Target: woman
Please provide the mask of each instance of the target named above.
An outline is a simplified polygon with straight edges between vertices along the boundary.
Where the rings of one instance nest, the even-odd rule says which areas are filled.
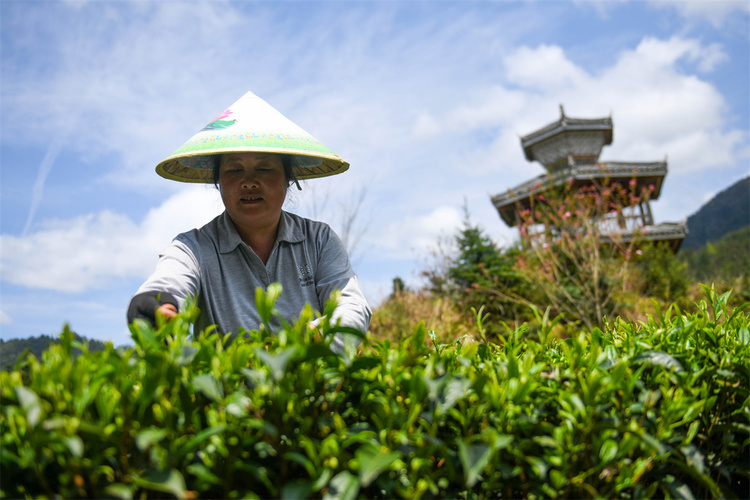
[[[287,190],[299,178],[309,178],[340,173],[349,168],[346,163],[253,94],[248,93],[166,160],[157,166],[157,172],[164,177],[189,182],[214,182],[220,190],[225,212],[203,227],[178,235],[160,258],[155,271],[132,298],[128,312],[128,323],[140,317],[154,323],[156,309],[167,318],[173,318],[188,296],[196,296],[200,314],[194,329],[198,332],[214,324],[220,332],[233,334],[258,328],[261,321],[255,306],[255,289],[279,281],[283,291],[275,307],[283,317],[292,323],[307,303],[320,312],[333,291],[340,290],[341,296],[331,320],[366,333],[372,313],[361,291],[342,242],[328,225],[300,217],[282,210]],[[333,348],[343,347],[343,338],[335,338]]]

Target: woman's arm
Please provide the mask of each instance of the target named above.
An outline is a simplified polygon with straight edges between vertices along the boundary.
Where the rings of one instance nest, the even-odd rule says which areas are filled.
[[[200,269],[196,255],[197,246],[178,236],[170,245],[160,257],[155,270],[130,301],[127,313],[128,325],[136,319],[143,319],[155,326],[157,311],[167,319],[174,318],[187,297],[197,295],[200,283]]]
[[[360,288],[357,278],[352,269],[346,249],[338,236],[331,229],[328,233],[328,237],[320,251],[316,276],[316,285],[321,307],[329,299],[331,294],[338,289],[341,293],[340,298],[330,321],[334,324],[338,322],[342,326],[351,327],[365,334],[368,330],[372,312],[370,307]],[[343,339],[338,337],[334,343],[343,345]]]

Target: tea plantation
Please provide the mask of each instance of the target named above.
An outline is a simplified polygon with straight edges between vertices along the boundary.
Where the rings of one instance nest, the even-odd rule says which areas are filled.
[[[0,371],[0,467],[0,495],[7,498],[81,497],[100,498],[543,498],[747,498],[750,493],[750,322],[747,307],[729,308],[728,298],[707,287],[696,313],[686,314],[673,307],[637,324],[618,320],[562,340],[550,333],[558,320],[538,313],[535,334],[524,327],[508,329],[497,342],[483,342],[483,317],[477,317],[476,336],[438,345],[435,334],[419,327],[397,345],[366,338],[356,353],[336,354],[328,348],[334,333],[355,334],[323,321],[317,333],[306,327],[313,313],[306,309],[296,323],[271,332],[272,308],[278,289],[258,294],[258,304],[267,325],[233,341],[211,332],[190,336],[191,311],[156,330],[140,325],[133,326],[134,348],[88,352],[67,332],[39,358],[23,356],[12,371]],[[75,347],[85,351],[73,359]]]

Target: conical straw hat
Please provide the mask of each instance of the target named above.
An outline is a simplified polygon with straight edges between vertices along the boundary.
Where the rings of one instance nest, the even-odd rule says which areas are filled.
[[[156,172],[162,177],[183,182],[200,183],[212,183],[212,169],[218,155],[233,152],[270,152],[291,155],[293,171],[297,179],[306,179],[334,175],[345,171],[349,168],[349,164],[252,92],[248,92],[167,158],[157,165]]]

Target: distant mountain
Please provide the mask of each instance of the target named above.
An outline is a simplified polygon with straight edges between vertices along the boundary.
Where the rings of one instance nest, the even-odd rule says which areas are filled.
[[[0,338],[0,370],[11,370],[22,353],[27,349],[37,358],[41,359],[42,353],[48,348],[51,343],[60,343],[60,339],[44,335],[23,339],[13,339],[5,341]],[[87,339],[75,334],[75,341],[81,343],[88,343],[89,351],[93,352],[104,350],[105,343],[95,340]],[[81,352],[74,348],[74,354]]]
[[[706,243],[717,241],[729,233],[734,232],[750,224],[750,177],[746,177],[718,194],[687,219],[687,224],[689,232],[682,245],[683,249],[689,248],[696,249],[703,247]]]

